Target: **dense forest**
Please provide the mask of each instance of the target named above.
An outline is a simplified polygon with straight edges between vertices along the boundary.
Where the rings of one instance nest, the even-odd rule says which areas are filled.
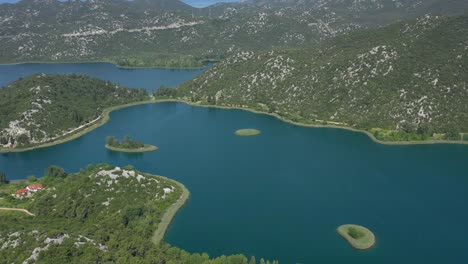
[[[8,144],[23,147],[54,140],[66,134],[74,133],[76,129],[88,125],[100,117],[104,109],[114,106],[149,99],[145,89],[129,89],[110,82],[81,75],[50,75],[40,74],[21,79],[0,90],[0,145]]]
[[[105,164],[91,165],[77,173],[66,174],[60,167],[51,166],[39,180],[45,188],[34,194],[32,198],[17,199],[8,194],[26,183],[11,184],[8,188],[0,187],[4,199],[0,199],[0,207],[24,208],[36,216],[31,216],[18,212],[0,212],[0,258],[3,263],[136,263],[179,264],[260,264],[278,263],[241,255],[223,256],[211,259],[207,254],[192,254],[163,242],[156,244],[151,240],[165,211],[181,196],[183,189],[177,182],[162,177],[150,175],[137,171],[131,166],[120,168]]]

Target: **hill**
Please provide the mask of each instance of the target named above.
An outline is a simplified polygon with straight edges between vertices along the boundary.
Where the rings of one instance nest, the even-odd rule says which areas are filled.
[[[241,51],[250,50],[258,51],[285,48],[309,48],[333,37],[343,35],[360,28],[376,27],[397,21],[414,18],[423,14],[457,14],[468,8],[467,2],[462,0],[407,1],[376,0],[356,1],[282,1],[254,4],[247,2],[232,4],[220,4],[202,9],[193,8],[177,0],[158,0],[116,1],[106,0],[84,1],[24,0],[16,4],[0,4],[0,38],[2,45],[0,52],[0,63],[29,62],[109,61],[126,66],[200,67],[201,61],[211,59],[218,60]]]
[[[459,133],[468,132],[468,71],[468,15],[456,17],[439,17],[425,16],[411,22],[400,23],[379,29],[359,31],[336,39],[314,49],[275,51],[266,53],[242,52],[225,60],[203,74],[179,87],[177,96],[191,101],[218,105],[247,107],[267,112],[273,112],[292,120],[306,123],[339,125],[370,131],[379,139],[389,141],[436,139],[448,139],[459,140],[464,137]]]
[[[188,191],[179,183],[169,179],[140,172],[130,166],[121,168],[105,164],[100,164],[95,166],[91,165],[77,173],[67,175],[59,168],[52,166],[40,181],[44,188],[32,194],[32,197],[20,199],[12,197],[8,191],[15,193],[15,186],[22,187],[21,183],[11,185],[0,189],[0,194],[7,194],[5,198],[0,200],[0,207],[13,207],[27,209],[33,216],[18,212],[0,211],[0,257],[3,263],[170,263],[215,264],[227,263],[238,264],[247,264],[247,257],[240,255],[224,256],[211,260],[207,254],[191,254],[160,241],[152,241],[156,233],[164,234],[175,213],[184,203],[188,197]],[[171,216],[166,217],[169,211]]]
[[[149,98],[144,89],[128,89],[106,81],[79,75],[50,75],[40,74],[21,79],[0,90],[0,145],[17,145],[17,147],[27,147],[54,141],[63,137],[75,133],[84,128],[97,122],[100,118],[104,109],[114,106],[144,100]]]

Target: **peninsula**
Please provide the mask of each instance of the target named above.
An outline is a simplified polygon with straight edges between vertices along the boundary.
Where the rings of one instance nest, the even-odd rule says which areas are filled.
[[[0,90],[0,152],[14,152],[59,144],[82,135],[108,121],[107,113],[118,108],[139,103],[150,99],[145,89],[131,89],[106,81],[86,76],[73,74],[69,75],[55,75],[39,74],[20,79]]]
[[[33,183],[19,182],[5,183],[0,181],[0,245],[0,258],[7,263],[61,263],[65,261],[71,263],[100,263],[104,262],[121,263],[153,263],[156,258],[163,263],[187,263],[200,264],[237,263],[248,264],[248,258],[243,255],[224,256],[210,259],[206,253],[202,259],[200,254],[191,254],[178,248],[172,247],[163,241],[166,231],[176,214],[189,198],[189,191],[180,183],[164,177],[141,172],[130,166],[118,167],[107,164],[90,165],[76,173],[67,173],[61,168],[52,165],[47,169],[45,175]],[[27,193],[22,193],[23,189],[27,189]]]
[[[149,152],[158,150],[159,149],[155,146],[151,145],[142,143],[142,142],[134,140],[129,136],[125,136],[122,141],[117,140],[114,136],[110,136],[106,138],[106,143],[105,147],[110,150],[113,151],[131,153],[136,153]]]
[[[338,227],[337,230],[338,234],[348,241],[351,246],[356,249],[363,250],[371,248],[375,243],[375,235],[368,229],[362,226],[349,224]]]

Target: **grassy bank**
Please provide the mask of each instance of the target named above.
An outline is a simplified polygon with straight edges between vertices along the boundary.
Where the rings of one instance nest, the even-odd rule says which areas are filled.
[[[133,149],[121,148],[113,147],[106,144],[105,147],[109,150],[118,152],[133,153],[137,153],[150,152],[158,150],[158,147],[151,145],[146,145],[142,148]]]
[[[158,244],[162,241],[167,231],[169,226],[172,222],[174,218],[179,211],[185,204],[188,201],[190,194],[187,188],[182,184],[178,182],[174,181],[173,182],[182,188],[182,193],[178,200],[169,207],[164,214],[152,238],[152,243]]]
[[[239,136],[256,136],[260,134],[261,132],[259,130],[255,129],[240,129],[236,131],[235,130],[235,134]]]
[[[361,250],[365,250],[371,248],[375,243],[375,235],[368,229],[364,227],[356,225],[346,224],[348,225],[343,225],[337,228],[338,234],[348,241],[353,248]]]

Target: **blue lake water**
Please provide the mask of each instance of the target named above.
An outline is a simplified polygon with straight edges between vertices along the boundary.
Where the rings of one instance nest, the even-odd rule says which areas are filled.
[[[180,84],[181,82],[189,80],[203,72],[207,68],[213,65],[212,63],[207,64],[206,68],[193,70],[177,69],[166,69],[156,68],[138,69],[120,68],[113,64],[107,63],[78,63],[76,64],[28,64],[6,65],[0,65],[0,88],[5,86],[15,81],[21,77],[25,77],[30,75],[39,73],[58,74],[84,74],[98,78],[111,81],[127,87],[136,88],[144,88],[150,91],[157,89],[161,86],[175,86]]]
[[[191,192],[190,200],[177,216],[166,237],[167,242],[191,252],[206,252],[213,256],[236,253],[279,259],[282,264],[344,263],[375,264],[416,263],[433,264],[461,264],[468,260],[468,209],[468,146],[458,145],[386,146],[372,142],[365,134],[336,129],[304,128],[282,122],[270,116],[253,114],[245,111],[194,107],[179,103],[162,103],[132,107],[113,112],[108,123],[80,138],[61,145],[29,152],[0,155],[0,169],[6,172],[10,179],[20,179],[32,175],[41,176],[48,165],[56,164],[73,173],[88,164],[105,162],[121,166],[130,164],[142,171],[166,176],[182,182]],[[377,237],[377,245],[369,251],[355,251],[335,231],[337,226],[347,223],[359,224],[370,228]],[[159,146],[159,151],[145,154],[124,154],[107,151],[104,147],[106,135],[121,137],[128,134],[136,139]],[[240,128],[258,128],[263,133],[256,137],[236,137],[233,132]]]

